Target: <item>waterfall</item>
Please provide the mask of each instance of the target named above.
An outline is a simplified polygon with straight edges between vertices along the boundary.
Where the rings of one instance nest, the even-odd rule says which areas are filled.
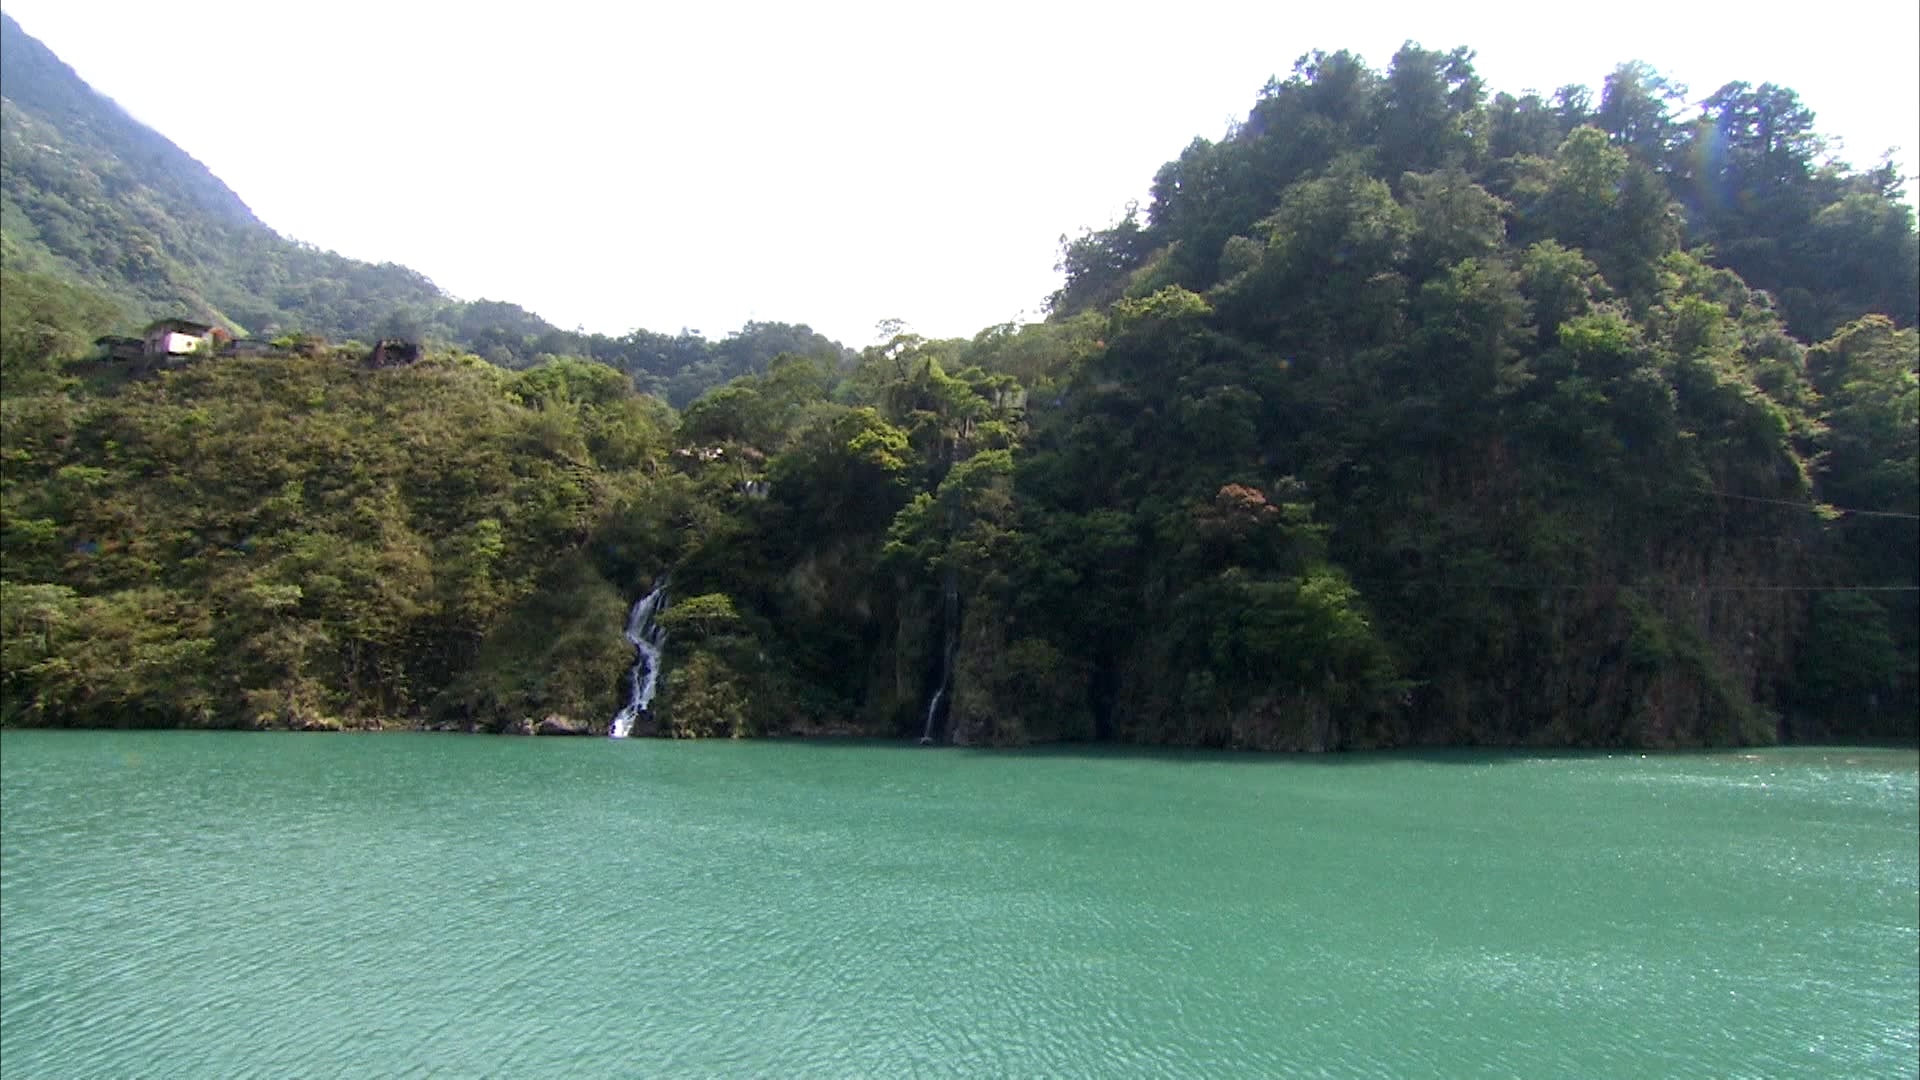
[[[635,648],[635,660],[628,673],[629,699],[611,721],[608,734],[613,738],[626,738],[641,715],[649,709],[657,685],[666,634],[654,619],[667,607],[667,580],[663,577],[657,586],[631,607],[624,631],[625,639]]]
[[[941,675],[940,680],[927,708],[921,745],[932,745],[937,709],[951,681],[958,625],[958,587],[954,571],[950,568],[946,575],[943,600],[943,620],[944,634]]]
[[[945,691],[945,678],[943,674],[942,682],[931,699],[927,710],[923,735],[920,741],[922,745],[932,745],[932,730],[938,705]]]
[[[951,682],[958,627],[958,569],[953,559],[951,545],[960,525],[957,507],[949,506],[946,517],[948,555],[943,574],[943,642],[940,680],[929,702],[920,744],[924,746],[932,745],[937,709]],[[957,458],[957,443],[950,443],[946,448],[947,468],[951,470]]]

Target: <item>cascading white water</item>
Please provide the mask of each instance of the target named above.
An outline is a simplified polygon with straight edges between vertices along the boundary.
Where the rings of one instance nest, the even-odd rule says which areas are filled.
[[[921,744],[932,745],[932,732],[937,708],[945,690],[944,682],[932,697],[928,706]]]
[[[937,709],[951,681],[959,619],[959,595],[957,566],[949,559],[943,574],[942,607],[943,641],[940,680],[928,706],[920,745],[932,746]],[[956,508],[949,507],[946,524],[950,538],[958,532],[959,518]],[[952,467],[956,459],[957,443],[948,446],[948,468]]]
[[[641,715],[648,710],[655,693],[666,636],[664,629],[657,624],[656,617],[667,607],[667,581],[663,578],[658,586],[635,603],[630,610],[624,632],[625,639],[635,647],[636,656],[628,675],[630,689],[629,700],[611,721],[608,734],[613,738],[626,738]]]
[[[920,745],[932,745],[937,709],[951,680],[957,628],[958,600],[957,582],[950,570],[943,591],[943,621],[944,635],[941,677],[935,693],[929,701]]]

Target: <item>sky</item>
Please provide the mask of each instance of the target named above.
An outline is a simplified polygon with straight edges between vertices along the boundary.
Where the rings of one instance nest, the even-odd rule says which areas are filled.
[[[928,337],[969,336],[990,324],[1039,318],[1063,235],[1108,225],[1196,135],[1216,139],[1247,112],[1262,86],[1309,49],[1351,49],[1380,69],[1407,39],[1436,50],[1469,45],[1490,92],[1600,84],[1618,62],[1643,59],[1702,98],[1732,79],[1792,86],[1854,165],[1872,165],[1890,147],[1908,175],[1920,162],[1920,3],[1841,0],[1800,8],[1622,0],[1608,5],[1172,3],[915,3],[545,2],[529,5],[350,0],[4,0],[4,9],[92,84],[207,165],[280,233],[354,258],[407,264],[459,298],[513,301],[562,326],[619,335],[635,328],[719,337],[749,320],[803,322],[856,348],[874,342],[878,320],[897,318]],[[179,73],[157,75],[162,54],[183,58]]]

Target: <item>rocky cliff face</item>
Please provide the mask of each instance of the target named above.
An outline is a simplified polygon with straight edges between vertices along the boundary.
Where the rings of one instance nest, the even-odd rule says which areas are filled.
[[[1095,737],[1089,690],[1089,671],[1041,638],[1011,636],[1012,619],[1002,601],[984,593],[974,598],[965,609],[954,665],[949,735],[954,745],[1023,745],[1036,742],[1089,741]]]

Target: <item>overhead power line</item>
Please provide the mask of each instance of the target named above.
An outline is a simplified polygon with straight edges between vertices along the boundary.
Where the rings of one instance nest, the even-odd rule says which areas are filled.
[[[1730,499],[1787,506],[1810,510],[1818,510],[1823,504],[1740,494],[1709,489],[1688,487],[1679,489]],[[1852,516],[1885,518],[1920,521],[1920,514],[1830,506],[1826,507],[1838,513]]]
[[[1550,583],[1517,583],[1424,581],[1405,579],[1377,579],[1355,578],[1355,584],[1417,588],[1488,590],[1588,592],[1598,591],[1677,592],[1729,592],[1772,593],[1825,592],[1907,593],[1920,592],[1920,586],[1882,585],[1814,585],[1724,584],[1674,585],[1613,582],[1590,584]]]

